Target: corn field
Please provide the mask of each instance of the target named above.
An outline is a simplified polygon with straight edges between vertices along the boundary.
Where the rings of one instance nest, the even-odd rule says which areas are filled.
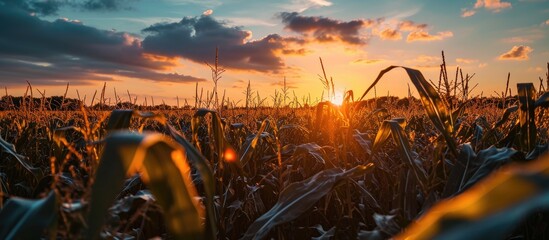
[[[439,85],[426,80],[419,70],[390,67],[381,72],[359,99],[349,90],[341,107],[328,101],[305,107],[237,108],[230,109],[200,108],[187,110],[141,111],[133,109],[97,110],[81,105],[74,111],[13,110],[0,112],[0,239],[375,239],[549,239],[549,116],[546,112],[549,105],[549,92],[530,83],[517,84],[514,97],[506,91],[500,98],[469,97],[468,80],[442,81]],[[409,97],[402,102],[390,99],[365,99],[368,94],[388,71],[405,71],[410,78],[398,81],[411,83],[420,99]]]

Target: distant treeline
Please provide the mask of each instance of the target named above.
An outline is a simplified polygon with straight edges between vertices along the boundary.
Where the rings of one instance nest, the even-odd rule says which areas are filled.
[[[73,111],[80,110],[81,100],[70,98],[65,98],[61,96],[55,96],[43,98],[19,97],[8,96],[3,96],[0,100],[0,111],[15,110],[50,111]],[[95,104],[90,108],[94,110],[105,110],[107,111],[117,109],[155,110],[193,110],[195,107],[187,106],[179,108],[165,104],[150,106],[137,105],[129,102],[121,102],[114,105],[109,105],[102,103]],[[399,98],[391,96],[387,97],[381,97],[355,102],[354,105],[365,106],[372,108],[381,108],[388,104],[398,107],[408,107],[413,101],[416,104],[421,104],[420,100],[415,98]],[[469,100],[467,105],[493,105],[499,108],[504,108],[512,104],[517,101],[516,96],[504,99],[496,97],[490,97],[474,98]]]
[[[9,96],[3,96],[0,100],[0,111],[17,110],[27,110],[38,111],[42,110],[49,111],[73,111],[80,110],[80,106],[84,103],[80,100],[71,98],[65,98],[62,96],[55,96],[42,98],[20,97]],[[129,109],[146,110],[168,110],[177,109],[179,108],[163,104],[152,106],[146,106],[138,105],[128,102],[121,102],[114,105],[109,105],[102,103],[94,104],[90,109],[97,110]],[[178,109],[190,109],[191,109],[190,105]]]

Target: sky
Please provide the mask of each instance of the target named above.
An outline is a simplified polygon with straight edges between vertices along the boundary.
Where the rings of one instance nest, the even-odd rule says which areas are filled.
[[[427,79],[438,82],[443,50],[450,79],[454,79],[456,67],[460,67],[464,74],[474,75],[469,85],[478,84],[471,95],[491,96],[503,91],[509,72],[512,89],[516,93],[516,82],[532,82],[538,87],[540,77],[544,78],[549,60],[549,0],[472,0],[468,1],[412,0],[379,1],[365,0],[286,0],[282,1],[216,0],[0,0],[0,86],[11,95],[24,95],[30,82],[36,97],[40,92],[48,96],[63,95],[69,82],[68,96],[84,98],[90,103],[93,95],[106,84],[106,96],[114,99],[115,88],[121,101],[128,101],[128,92],[140,105],[147,98],[175,106],[177,99],[193,104],[197,84],[204,95],[213,88],[212,74],[209,65],[214,65],[217,47],[219,66],[225,70],[218,82],[219,95],[225,94],[231,101],[241,105],[248,82],[255,95],[268,100],[283,88],[284,78],[292,96],[320,99],[324,88],[318,76],[322,73],[320,57],[328,77],[332,77],[337,94],[350,89],[359,97],[373,81],[381,70],[393,64],[419,69]],[[409,81],[402,70],[394,70],[383,78],[376,89],[377,95],[407,96]]]

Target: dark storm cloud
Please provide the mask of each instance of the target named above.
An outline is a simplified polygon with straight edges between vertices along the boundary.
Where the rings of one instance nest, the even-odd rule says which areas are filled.
[[[324,17],[308,16],[303,16],[296,12],[285,12],[278,14],[285,26],[285,28],[307,37],[311,37],[320,42],[329,42],[340,41],[348,44],[359,45],[366,44],[367,40],[361,36],[360,31],[362,29],[376,24],[376,20],[353,20],[347,22]]]
[[[3,59],[0,69],[2,82],[8,85],[27,80],[32,81],[36,80],[42,82],[46,79],[51,79],[53,84],[62,80],[70,80],[81,84],[85,80],[106,80],[101,74],[123,76],[161,81],[184,82],[202,80],[184,75],[159,73],[156,71],[167,70],[176,64],[173,59],[155,57],[143,51],[140,40],[126,33],[100,30],[95,28],[86,26],[77,21],[57,20],[52,22],[44,21],[22,9],[12,6],[0,7],[0,59]]]
[[[298,54],[300,50],[292,51],[289,50],[289,45],[295,44],[300,45],[306,42],[300,39],[282,37],[276,34],[272,34],[258,40],[250,41],[251,36],[251,32],[243,30],[238,27],[229,27],[224,23],[216,20],[210,16],[203,16],[199,17],[187,17],[176,23],[161,23],[153,25],[143,30],[144,33],[151,34],[144,39],[142,43],[144,50],[151,53],[174,57],[181,57],[198,63],[211,62],[214,60],[216,46],[219,48],[219,56],[222,67],[237,69],[253,70],[263,72],[276,72],[284,68],[285,65],[279,54]]]
[[[123,9],[127,9],[129,6],[129,0],[87,0],[80,4],[80,5],[83,9],[87,10],[94,11],[106,10],[111,11]]]
[[[26,11],[30,13],[35,13],[41,15],[56,15],[60,8],[65,7],[69,7],[73,9],[87,11],[112,11],[124,9],[128,9],[131,1],[138,1],[136,0],[0,0],[0,4],[9,7],[15,7]]]

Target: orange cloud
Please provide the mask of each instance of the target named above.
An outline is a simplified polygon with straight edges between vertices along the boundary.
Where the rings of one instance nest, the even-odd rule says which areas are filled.
[[[511,8],[512,4],[509,2],[501,2],[501,0],[477,0],[474,6],[475,9],[484,8],[485,8],[492,11],[493,12],[499,12],[504,9],[509,8]]]
[[[533,51],[532,47],[520,45],[522,46],[513,46],[513,48],[507,52],[499,56],[498,60],[514,60],[521,61],[528,60],[529,58],[528,54],[532,52]]]
[[[419,31],[414,31],[410,33],[407,37],[407,42],[420,41],[431,41],[442,40],[446,38],[454,36],[452,35],[454,34],[450,31],[439,32],[435,35],[430,35],[427,31],[421,30]]]
[[[427,24],[418,24],[412,21],[406,20],[407,21],[403,21],[398,24],[398,29],[402,31],[416,31],[423,30],[427,28]]]
[[[208,9],[204,11],[203,14],[204,16],[208,16],[212,14],[213,14],[213,10],[212,9]]]
[[[476,14],[476,11],[474,10],[462,9],[461,17],[465,18],[468,17],[472,16]]]
[[[398,30],[394,29],[385,29],[377,34],[382,38],[380,39],[389,40],[398,40],[402,39],[402,35]]]
[[[458,63],[465,64],[469,64],[478,62],[478,60],[476,59],[471,59],[461,58],[457,58],[456,61]]]
[[[353,60],[352,64],[375,64],[383,62],[385,60],[379,59],[358,59],[354,61]]]

